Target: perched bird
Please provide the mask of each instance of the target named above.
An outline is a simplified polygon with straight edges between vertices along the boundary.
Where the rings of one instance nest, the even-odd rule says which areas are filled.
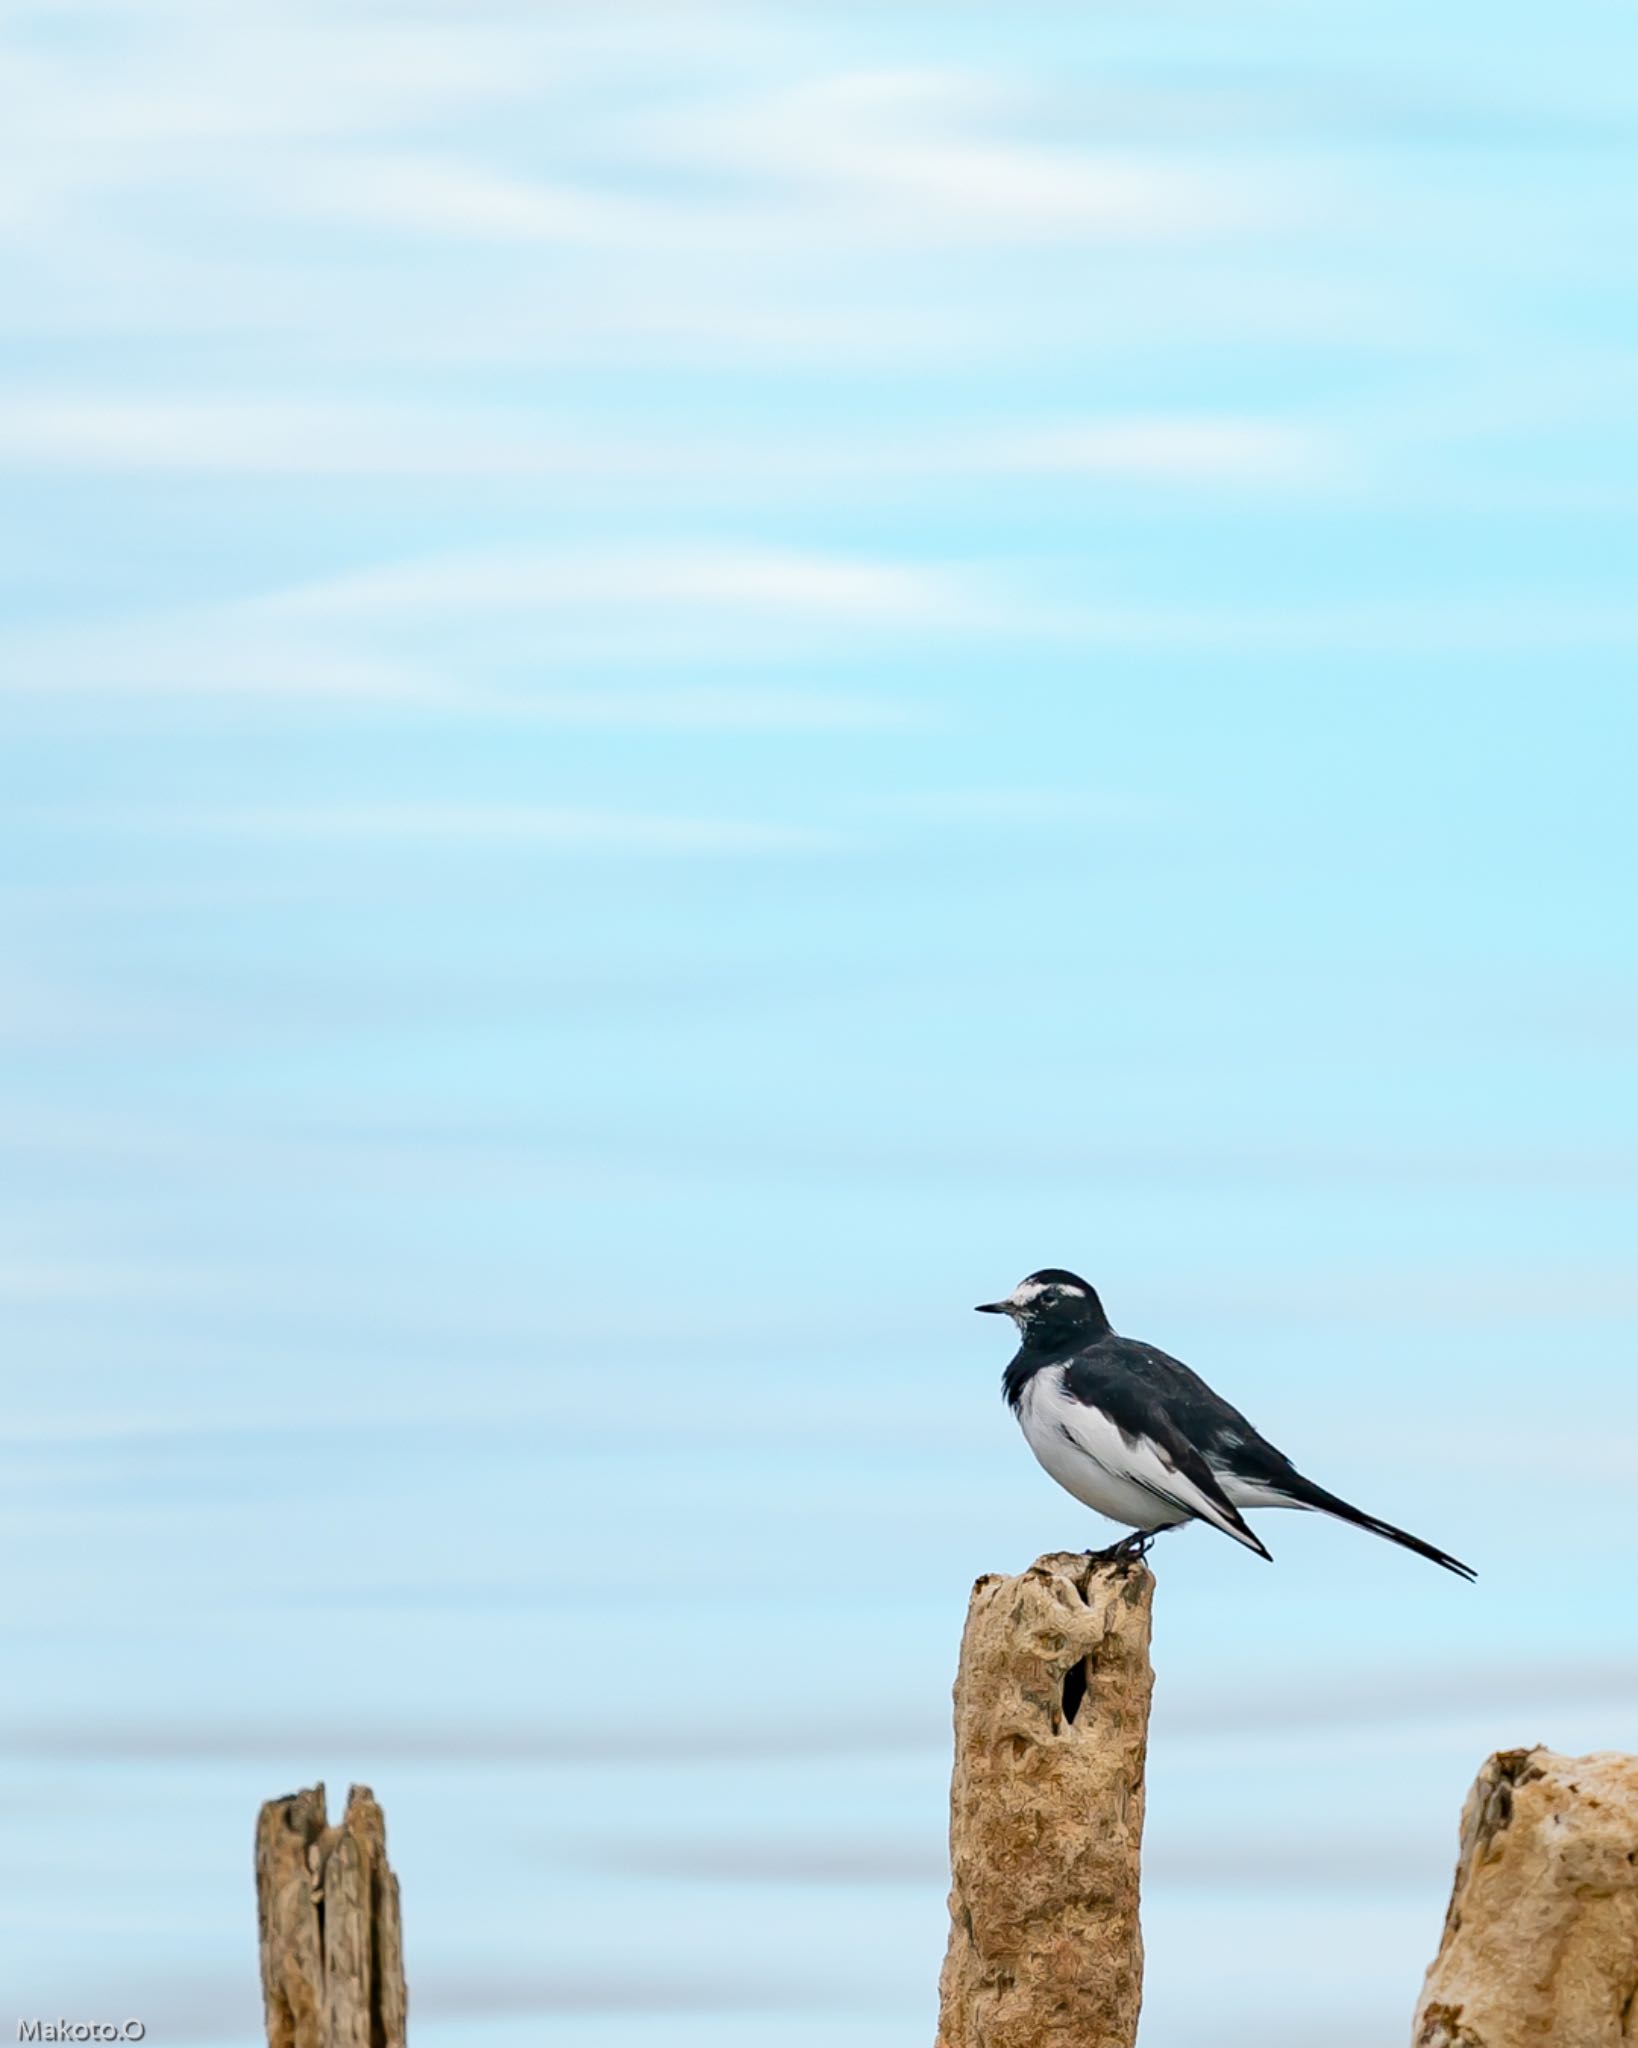
[[[1135,1532],[1105,1553],[1111,1557],[1142,1556],[1158,1531],[1200,1519],[1268,1560],[1270,1554],[1242,1517],[1241,1509],[1273,1507],[1317,1510],[1386,1538],[1471,1581],[1472,1568],[1415,1536],[1364,1512],[1306,1478],[1234,1408],[1211,1390],[1189,1367],[1151,1346],[1115,1334],[1094,1288],[1071,1272],[1050,1267],[1031,1274],[1001,1301],[979,1305],[979,1312],[1008,1315],[1016,1323],[1022,1342],[1003,1374],[1003,1390],[1039,1463],[1076,1499]]]

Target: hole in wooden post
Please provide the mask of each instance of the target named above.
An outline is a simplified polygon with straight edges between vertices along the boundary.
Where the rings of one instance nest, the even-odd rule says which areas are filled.
[[[1062,1683],[1062,1709],[1066,1725],[1072,1725],[1076,1720],[1087,1691],[1090,1667],[1090,1658],[1085,1658],[1076,1662],[1065,1672]]]

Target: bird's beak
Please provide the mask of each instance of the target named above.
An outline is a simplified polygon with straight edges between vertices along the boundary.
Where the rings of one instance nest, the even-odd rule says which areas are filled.
[[[1004,1314],[1008,1312],[1008,1305],[1004,1302],[994,1302],[992,1303],[976,1305],[975,1312],[984,1313],[997,1313]]]

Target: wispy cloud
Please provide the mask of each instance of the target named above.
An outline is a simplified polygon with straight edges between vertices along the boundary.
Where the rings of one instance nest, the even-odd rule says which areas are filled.
[[[647,1836],[623,1845],[602,1840],[587,1844],[575,1860],[616,1870],[649,1872],[694,1883],[716,1880],[728,1883],[840,1886],[902,1884],[937,1889],[947,1873],[947,1855],[941,1830],[909,1835],[882,1830],[860,1835],[797,1838],[785,1833],[776,1840],[754,1836],[735,1839],[714,1832],[709,1838],[666,1841]]]
[[[1247,415],[1138,415],[1081,421],[1065,420],[974,442],[969,452],[970,461],[999,471],[1165,483],[1310,484],[1334,478],[1349,462],[1340,436],[1308,426]]]
[[[603,361],[611,347],[663,359],[876,360],[1015,346],[1019,309],[940,281],[949,253],[1108,245],[1139,251],[1206,240],[1237,251],[1293,211],[1292,180],[1249,169],[1245,152],[1203,158],[1084,117],[1069,128],[1028,72],[1000,86],[977,65],[857,70],[817,18],[758,19],[744,10],[617,4],[580,15],[488,5],[391,17],[372,7],[172,6],[122,9],[121,35],[66,39],[20,30],[6,54],[18,116],[8,127],[0,229],[42,287],[9,293],[4,322],[24,332],[254,334],[278,340],[285,363],[315,345],[326,360]],[[1269,322],[1283,286],[1236,272],[1205,289],[1224,319]],[[1083,322],[1086,339],[1109,338],[1141,303],[1128,299]],[[463,266],[458,289],[428,293],[427,260]]]
[[[1460,1659],[1441,1663],[1424,1658],[1413,1664],[1302,1675],[1285,1669],[1262,1682],[1214,1688],[1209,1702],[1157,1702],[1156,1722],[1166,1730],[1208,1740],[1386,1726],[1505,1714],[1523,1717],[1552,1708],[1631,1703],[1638,1698],[1638,1664],[1631,1659],[1555,1656],[1549,1661]]]
[[[1060,631],[1088,645],[1161,651],[1308,654],[1342,650],[1388,654],[1540,653],[1572,648],[1629,648],[1638,643],[1638,607],[1525,591],[1503,598],[1468,601],[1453,599],[1326,605],[1302,601],[1256,608],[1190,604],[1161,607],[1114,601],[1058,613]]]
[[[12,145],[35,220],[213,170],[223,199],[246,214],[385,226],[426,238],[705,252],[778,251],[797,232],[811,244],[873,246],[929,236],[964,243],[1134,240],[1243,231],[1291,208],[1245,172],[1152,149],[1039,141],[1044,105],[1025,80],[1002,90],[974,69],[828,70],[793,37],[762,78],[709,70],[711,10],[686,10],[703,37],[690,41],[653,8],[623,9],[626,32],[587,37],[565,21],[418,21],[246,8],[228,31],[203,11],[163,32],[151,16],[112,67],[86,66],[40,45],[13,58],[25,91]],[[427,134],[515,99],[551,109],[575,172],[508,159],[496,144],[428,145]],[[583,123],[588,86],[627,101],[593,149]],[[644,178],[608,175],[608,136]],[[652,92],[668,63],[670,93]]]
[[[644,811],[594,811],[568,805],[529,805],[438,803],[344,803],[169,814],[154,820],[163,829],[176,829],[282,840],[380,840],[384,842],[425,842],[434,846],[531,846],[559,852],[634,852],[638,854],[769,854],[775,852],[815,852],[836,842],[804,827],[717,817],[660,817]]]
[[[228,702],[263,697],[301,701],[448,705],[460,701],[460,692],[407,659],[310,633],[255,634],[233,607],[207,607],[175,618],[17,634],[0,641],[0,694],[57,698],[64,695],[207,698]]]
[[[17,169],[36,171],[71,194],[151,182],[216,163],[228,185],[273,161],[272,147],[300,145],[281,161],[296,172],[317,145],[373,143],[391,149],[393,137],[421,134],[458,119],[491,116],[507,103],[554,104],[567,122],[582,109],[587,86],[676,75],[685,61],[714,61],[730,72],[759,48],[757,33],[708,6],[671,10],[620,0],[578,15],[557,7],[538,13],[480,0],[459,11],[392,12],[359,0],[241,0],[229,16],[200,0],[89,0],[77,16],[119,25],[118,35],[61,35],[45,13],[10,26],[3,61],[16,89],[6,133]]]
[[[1273,209],[1247,179],[1224,169],[1155,154],[1045,145],[1032,138],[1031,107],[971,71],[911,69],[837,74],[654,124],[651,133],[695,163],[714,163],[754,180],[761,191],[772,181],[815,208],[814,231],[831,224],[864,239],[932,234],[955,240],[1114,240],[1223,233],[1265,220]]]
[[[669,1719],[663,1728],[624,1716],[593,1721],[547,1715],[525,1718],[376,1716],[354,1722],[286,1714],[136,1717],[129,1714],[31,1719],[18,1716],[0,1724],[0,1753],[31,1760],[68,1759],[137,1762],[226,1760],[275,1766],[326,1757],[368,1757],[374,1765],[425,1763],[628,1765],[639,1752],[654,1765],[929,1753],[948,1746],[947,1714],[931,1695],[873,1700],[869,1713],[826,1712]],[[1638,1667],[1631,1659],[1566,1657],[1540,1667],[1519,1661],[1469,1659],[1302,1676],[1285,1669],[1258,1683],[1214,1691],[1204,1703],[1157,1701],[1156,1724],[1165,1736],[1207,1744],[1349,1729],[1414,1730],[1420,1726],[1507,1715],[1517,1720],[1558,1708],[1630,1704],[1638,1692]]]
[[[103,1262],[80,1259],[10,1260],[0,1265],[0,1302],[19,1304],[166,1302],[218,1299],[232,1292],[234,1277],[217,1269],[182,1267],[163,1263]]]
[[[839,689],[805,688],[774,680],[628,682],[620,679],[558,680],[549,673],[497,679],[472,671],[481,666],[470,652],[458,681],[432,656],[406,648],[401,635],[384,652],[364,634],[257,618],[253,604],[230,604],[171,619],[13,635],[0,643],[0,694],[55,702],[80,698],[205,702],[227,707],[274,703],[296,711],[348,705],[568,730],[724,733],[888,730],[926,722],[926,714],[901,699]]]
[[[296,397],[272,393],[202,397],[178,393],[134,397],[117,391],[47,387],[0,398],[0,464],[26,471],[303,478],[552,478],[605,489],[638,483],[818,491],[868,480],[914,482],[956,476],[1052,476],[1153,484],[1314,485],[1334,478],[1350,461],[1333,432],[1293,421],[1244,415],[1140,413],[1058,419],[1008,430],[809,437],[725,430],[708,438],[658,431],[640,437],[555,424],[531,413]]]
[[[589,473],[600,453],[520,432],[518,422],[472,419],[454,425],[441,408],[385,410],[367,403],[341,404],[271,394],[253,397],[137,396],[114,392],[56,389],[14,392],[0,402],[0,463],[23,469],[118,473],[287,477],[374,476],[468,476]],[[618,450],[603,450],[602,454],[618,464]]]
[[[389,563],[168,616],[15,635],[0,644],[0,691],[51,696],[66,692],[390,702],[571,725],[716,730],[872,727],[904,722],[904,706],[858,693],[699,679],[697,665],[810,652],[821,638],[946,633],[1003,626],[1011,615],[1003,601],[949,568],[766,546],[681,544],[599,551],[522,545]],[[608,679],[598,664],[653,656],[665,681]]]
[[[708,223],[674,205],[624,196],[558,180],[518,176],[473,161],[380,150],[304,161],[265,193],[267,204],[283,209],[302,208],[330,222],[346,222],[415,235],[504,244],[544,244],[593,250],[673,243],[699,237]]]
[[[811,852],[836,847],[835,838],[800,827],[756,821],[682,817],[548,805],[366,802],[213,809],[83,813],[74,821],[163,834],[366,844],[535,848],[544,851],[692,855]]]
[[[649,683],[605,697],[585,679],[585,665],[652,659],[687,677],[691,664],[777,659],[875,636],[1021,636],[1065,646],[1300,654],[1333,650],[1436,653],[1630,647],[1638,642],[1638,609],[1526,593],[1482,604],[1450,600],[1369,605],[1159,606],[1067,595],[1052,564],[925,564],[746,543],[681,543],[599,550],[518,545],[390,562],[167,618],[16,636],[0,645],[0,691],[101,691],[362,699],[518,713],[566,723],[721,727],[898,723],[903,710],[805,691],[760,713],[761,690],[684,682],[680,696]],[[486,673],[486,647],[500,629],[528,628],[527,681],[515,681],[516,658]],[[430,629],[458,637],[458,663]]]
[[[881,626],[957,626],[971,621],[982,608],[957,579],[938,569],[741,543],[733,546],[685,545],[599,552],[518,547],[393,565],[327,579],[259,601],[266,614],[306,619],[435,613],[483,607],[572,614],[623,613],[628,606],[653,612],[825,620]],[[611,619],[600,632],[618,638],[618,629]]]
[[[572,1860],[622,1871],[661,1875],[690,1882],[833,1887],[900,1885],[938,1891],[947,1877],[947,1851],[941,1828],[913,1831],[884,1828],[851,1834],[810,1832],[657,1840],[650,1834],[623,1843],[602,1837],[571,1848]],[[1403,1832],[1376,1835],[1355,1828],[1339,1839],[1300,1832],[1251,1833],[1239,1826],[1231,1843],[1156,1832],[1145,1839],[1144,1883],[1209,1890],[1281,1889],[1299,1885],[1341,1892],[1399,1888],[1420,1881],[1429,1852],[1442,1870],[1447,1857],[1443,1816],[1430,1845],[1406,1840]],[[561,1840],[548,1845],[560,1856],[566,1849]]]
[[[849,2009],[853,2003],[833,1972],[794,1979],[790,1971],[601,1966],[523,1969],[499,1967],[478,1951],[464,1967],[445,1956],[420,1957],[414,1973],[413,1994],[418,2017],[432,2025],[445,2020],[473,2025],[514,2016],[604,2018],[639,2016],[646,2027],[663,2017],[763,2014],[774,2033],[782,2017]],[[141,2012],[151,2038],[180,2043],[250,2043],[263,2033],[255,1968],[201,1970],[179,1958],[175,1966],[162,1973],[78,1970],[57,1996],[40,1999],[42,2007],[113,2013]],[[152,1913],[122,1912],[95,1919],[82,1910],[75,1918],[82,1935],[93,1927],[115,1936],[143,1933],[145,1954],[159,1946],[154,1937],[178,1933],[177,1923],[157,1924]],[[197,1926],[190,1922],[187,1931],[197,1941]]]
[[[925,1712],[879,1710],[855,1717],[782,1713],[759,1720],[714,1718],[688,1722],[671,1717],[663,1729],[646,1719],[593,1723],[530,1719],[507,1721],[372,1718],[355,1723],[287,1717],[247,1718],[236,1713],[189,1720],[172,1715],[151,1722],[124,1715],[101,1720],[14,1721],[0,1725],[0,1752],[33,1759],[98,1759],[136,1762],[226,1760],[310,1767],[313,1757],[360,1756],[378,1766],[390,1763],[560,1764],[629,1763],[638,1754],[657,1764],[727,1762],[800,1757],[846,1757],[923,1751],[943,1741],[945,1716],[935,1708]]]

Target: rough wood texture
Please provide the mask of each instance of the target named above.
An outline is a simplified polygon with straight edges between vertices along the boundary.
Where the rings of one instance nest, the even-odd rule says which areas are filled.
[[[1153,1578],[1146,1568],[1098,1566],[1080,1553],[1047,1555],[1018,1577],[985,1576],[973,1588],[955,1687],[955,1756],[951,1800],[951,1933],[941,1979],[938,2048],[1133,2048],[1143,1987],[1139,1887],[1146,1742],[1152,1677],[1149,1654]]]
[[[1463,1808],[1458,1866],[1440,1950],[1427,1976],[1414,2024],[1413,2048],[1626,2048],[1638,2039],[1638,1757],[1607,1753],[1572,1759],[1536,1748],[1499,1753],[1485,1763]]]
[[[368,1788],[353,1786],[341,1824],[328,1827],[323,1784],[264,1804],[256,1831],[256,1868],[263,1996],[269,2048],[406,2048],[406,2015],[398,1884],[387,1863],[384,1816]]]

